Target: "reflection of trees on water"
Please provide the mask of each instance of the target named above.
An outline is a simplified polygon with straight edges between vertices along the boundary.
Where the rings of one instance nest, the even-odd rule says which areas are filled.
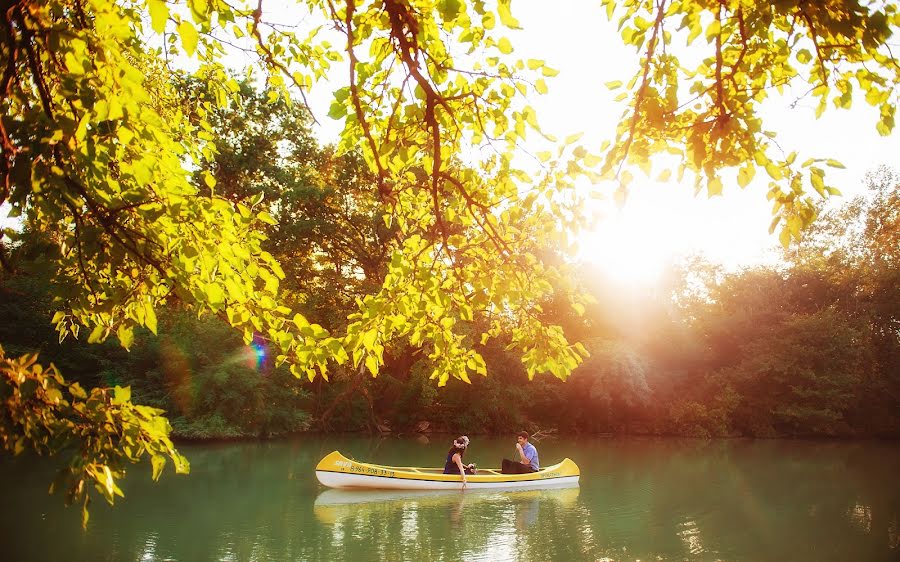
[[[900,454],[892,443],[870,443],[774,441],[744,441],[614,440],[594,445],[602,451],[585,451],[587,458],[599,461],[581,470],[596,476],[585,479],[579,505],[585,511],[574,518],[583,520],[581,537],[590,536],[594,548],[585,551],[586,558],[652,559],[658,555],[688,559],[889,560],[899,554],[891,530],[900,517],[900,496],[895,475],[900,473]]]
[[[7,506],[27,506],[0,510],[0,537],[5,559],[173,560],[356,560],[427,559],[460,560],[656,560],[893,560],[900,552],[900,452],[894,443],[853,442],[650,440],[572,440],[569,452],[582,468],[581,489],[512,492],[470,491],[407,497],[327,497],[311,475],[316,462],[335,447],[377,461],[421,462],[423,448],[416,442],[347,440],[339,444],[329,440],[193,447],[184,449],[194,468],[189,478],[167,474],[156,485],[139,469],[126,480],[126,499],[112,510],[96,501],[87,533],[81,533],[77,511],[61,509],[61,498],[44,496],[50,473],[33,461],[0,462],[0,491]]]
[[[23,471],[35,480],[22,487],[22,505],[35,505],[36,509],[24,511],[7,531],[17,529],[21,536],[37,535],[39,529],[54,529],[55,541],[2,541],[22,548],[21,555],[9,559],[82,560],[152,560],[265,559],[279,558],[292,551],[299,551],[298,545],[305,540],[296,529],[308,528],[312,521],[309,498],[315,494],[316,485],[308,476],[320,455],[317,449],[292,443],[236,444],[183,448],[192,464],[192,475],[181,477],[168,473],[157,483],[152,483],[148,470],[137,467],[130,472],[124,487],[125,499],[111,509],[103,501],[94,501],[88,530],[82,533],[77,511],[63,508],[61,497],[44,497],[49,470],[43,466]]]

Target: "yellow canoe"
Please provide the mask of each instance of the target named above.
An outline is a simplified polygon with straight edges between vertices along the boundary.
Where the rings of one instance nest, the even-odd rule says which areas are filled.
[[[316,475],[320,483],[328,487],[338,488],[429,490],[440,490],[459,489],[463,486],[461,475],[443,474],[443,468],[427,468],[386,466],[364,463],[349,459],[336,450],[322,459],[316,467]],[[525,474],[501,474],[500,469],[478,469],[477,474],[467,476],[467,489],[516,488],[544,488],[577,486],[580,474],[578,466],[571,460],[566,458],[562,462],[542,469],[537,472]]]

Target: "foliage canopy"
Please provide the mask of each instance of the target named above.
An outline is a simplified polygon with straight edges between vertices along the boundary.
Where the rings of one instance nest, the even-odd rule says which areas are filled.
[[[814,218],[814,205],[804,194],[804,181],[823,194],[830,192],[814,159],[797,168],[793,152],[780,161],[769,155],[772,143],[757,111],[771,90],[798,80],[808,82],[822,112],[829,104],[850,107],[854,82],[880,110],[879,132],[891,132],[897,97],[898,67],[887,42],[900,18],[892,3],[625,2],[618,10],[623,41],[645,52],[626,97],[632,98],[614,144],[599,157],[566,142],[534,173],[515,168],[514,151],[529,130],[541,132],[527,98],[546,91],[545,78],[556,73],[539,60],[517,61],[503,30],[519,27],[508,2],[303,2],[296,8],[320,24],[307,34],[266,20],[263,7],[218,1],[161,2],[37,2],[8,3],[4,25],[3,199],[48,233],[59,246],[61,311],[54,320],[62,336],[88,329],[91,342],[116,334],[126,348],[137,324],[155,331],[157,306],[173,294],[198,309],[224,315],[249,338],[257,331],[277,343],[297,374],[326,374],[329,360],[364,365],[376,375],[386,346],[397,340],[429,342],[439,381],[485,371],[466,326],[476,314],[490,317],[484,339],[509,329],[531,375],[544,370],[564,379],[582,356],[558,331],[535,320],[538,303],[561,278],[560,270],[541,261],[538,250],[549,243],[565,247],[579,215],[573,185],[577,176],[615,175],[627,186],[627,163],[649,169],[652,154],[672,151],[711,194],[721,191],[721,172],[737,167],[739,184],[745,185],[761,167],[773,178],[769,194],[786,239]],[[230,43],[257,54],[272,100],[301,94],[342,66],[349,72],[348,85],[337,90],[328,116],[345,121],[340,148],[359,148],[375,177],[384,217],[396,236],[389,268],[381,289],[363,300],[344,334],[335,336],[282,305],[277,294],[284,270],[261,246],[260,227],[275,220],[264,200],[230,204],[216,196],[197,197],[188,173],[215,153],[207,117],[240,88],[222,67]],[[211,98],[187,114],[175,101],[168,61],[178,54],[198,60],[196,75],[209,79]],[[692,67],[680,63],[677,47],[703,36],[708,56]],[[477,149],[493,150],[470,167],[460,161]],[[604,2],[610,16],[616,15],[615,2]],[[203,175],[213,189],[213,174]]]

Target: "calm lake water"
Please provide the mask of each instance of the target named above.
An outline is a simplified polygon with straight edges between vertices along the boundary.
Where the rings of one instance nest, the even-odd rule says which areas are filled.
[[[319,486],[314,475],[315,462],[332,450],[381,464],[442,466],[450,438],[439,436],[427,442],[397,438],[377,439],[318,437],[268,443],[181,446],[193,466],[190,476],[176,476],[168,469],[158,484],[150,481],[148,469],[132,468],[123,488],[127,497],[113,508],[95,498],[89,528],[82,532],[78,510],[63,508],[61,497],[45,494],[53,472],[33,459],[0,457],[0,557],[4,560],[179,560],[385,560],[606,560],[861,561],[900,560],[900,444],[888,442],[862,442],[561,438],[537,443],[543,465],[570,456],[582,469],[580,488],[536,491],[482,491],[422,493],[328,491]],[[466,460],[487,468],[512,455],[514,440],[475,436]]]

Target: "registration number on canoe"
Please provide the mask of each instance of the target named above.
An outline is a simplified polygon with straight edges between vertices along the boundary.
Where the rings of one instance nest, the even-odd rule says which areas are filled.
[[[343,470],[342,471],[366,475],[388,477],[394,477],[394,471],[371,467],[359,466],[352,463],[342,461],[338,461],[334,464]]]

